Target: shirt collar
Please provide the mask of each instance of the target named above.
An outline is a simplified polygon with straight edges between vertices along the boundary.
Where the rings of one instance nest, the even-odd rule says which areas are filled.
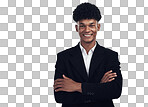
[[[83,52],[87,52],[86,51],[81,44],[82,43],[79,43],[81,51]],[[91,51],[93,53],[95,49],[96,45],[96,41],[95,44],[91,49],[90,49],[88,53]]]

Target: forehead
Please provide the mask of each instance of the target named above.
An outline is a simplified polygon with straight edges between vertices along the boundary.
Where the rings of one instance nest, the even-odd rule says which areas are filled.
[[[83,19],[79,21],[78,20],[78,24],[84,24],[86,25],[91,24],[96,24],[98,22],[94,19]]]

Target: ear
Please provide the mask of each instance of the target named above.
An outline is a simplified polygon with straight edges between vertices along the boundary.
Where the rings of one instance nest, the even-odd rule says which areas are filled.
[[[98,24],[97,25],[97,30],[99,31],[100,30],[100,26],[102,25]]]
[[[75,25],[75,28],[78,33],[78,25]]]

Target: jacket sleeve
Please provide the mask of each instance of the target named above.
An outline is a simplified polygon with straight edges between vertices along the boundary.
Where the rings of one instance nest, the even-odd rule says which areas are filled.
[[[108,100],[118,98],[121,96],[122,88],[122,77],[120,69],[120,63],[118,59],[118,53],[115,52],[111,55],[110,56],[107,60],[110,62],[107,65],[106,69],[107,71],[112,70],[112,71],[117,73],[117,77],[114,78],[116,79],[110,82],[104,83],[82,83],[82,94],[85,95],[91,96],[90,98],[89,96],[89,101],[91,102],[95,102],[99,100]]]
[[[72,104],[78,104],[85,103],[85,99],[88,97],[84,97],[87,95],[82,95],[82,93],[76,92],[67,92],[63,91],[55,92],[54,90],[54,94],[55,100],[57,103]],[[54,80],[58,79],[59,78],[63,78],[62,75],[65,74],[66,74],[65,64],[64,64],[65,62],[63,56],[63,55],[58,54],[57,57],[57,61],[55,67],[55,73]]]

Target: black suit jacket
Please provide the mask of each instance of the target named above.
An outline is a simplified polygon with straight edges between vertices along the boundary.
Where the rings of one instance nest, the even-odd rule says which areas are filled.
[[[82,83],[82,93],[76,92],[65,92],[63,91],[59,92],[55,92],[54,90],[54,96],[57,103],[62,103],[62,107],[114,107],[112,100],[120,97],[122,90],[122,77],[120,69],[120,63],[118,60],[118,56],[117,52],[115,52],[109,49],[105,48],[101,46],[97,43],[96,47],[92,56],[92,57],[89,70],[89,77],[87,74],[82,54],[80,49],[79,44],[74,47],[71,48],[61,52],[57,54],[57,61],[55,67],[56,68],[55,72],[54,81],[58,78],[62,78],[63,74],[68,77],[74,80],[74,81]],[[113,81],[105,83],[100,83],[101,80],[104,74],[111,69],[112,71],[117,73],[117,77]]]

